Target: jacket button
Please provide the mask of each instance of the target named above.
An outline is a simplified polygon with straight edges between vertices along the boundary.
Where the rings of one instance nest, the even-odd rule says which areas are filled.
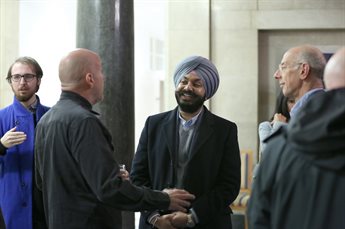
[[[27,207],[27,203],[25,202],[23,202],[22,205],[22,207]]]
[[[17,120],[15,122],[16,127],[18,125],[19,125],[20,122]]]

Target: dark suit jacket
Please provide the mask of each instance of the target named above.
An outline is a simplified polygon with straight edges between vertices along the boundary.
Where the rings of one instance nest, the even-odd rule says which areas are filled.
[[[215,228],[219,229],[226,228],[231,228],[230,210],[229,205],[234,201],[238,194],[240,186],[240,158],[237,134],[237,128],[236,124],[210,113],[205,106],[201,122],[195,137],[194,143],[191,150],[191,156],[186,168],[183,180],[183,188],[196,195],[196,199],[192,202],[192,207],[199,220],[199,224],[194,228]],[[177,116],[178,108],[174,110],[152,116],[150,116],[147,120],[141,135],[136,154],[132,164],[131,179],[135,184],[161,190],[175,185],[176,169],[178,150],[178,121]],[[142,214],[140,228],[151,228],[146,222],[147,212]]]

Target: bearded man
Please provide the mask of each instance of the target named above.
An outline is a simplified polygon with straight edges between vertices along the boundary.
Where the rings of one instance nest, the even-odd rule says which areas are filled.
[[[36,93],[39,89],[43,72],[36,60],[30,57],[20,57],[10,66],[6,79],[10,85],[14,94],[14,100],[12,104],[0,110],[0,135],[1,139],[0,144],[0,204],[5,224],[7,229],[22,228],[40,228],[33,219],[39,217],[41,209],[34,204],[33,198],[37,192],[36,188],[33,181],[34,141],[35,130],[36,124],[49,108],[41,104],[39,98]]]
[[[219,83],[219,77],[217,69],[212,62],[202,56],[190,56],[177,65],[174,75],[175,95],[178,106],[173,110],[148,117],[140,138],[137,150],[132,164],[131,179],[134,184],[161,190],[165,188],[179,188],[184,189],[196,196],[190,208],[188,213],[155,211],[151,212],[141,212],[139,229],[158,228],[188,228],[207,229],[211,228],[224,229],[232,228],[229,205],[234,201],[238,194],[240,187],[240,157],[236,124],[213,114],[204,106],[204,102],[212,97],[218,89]]]

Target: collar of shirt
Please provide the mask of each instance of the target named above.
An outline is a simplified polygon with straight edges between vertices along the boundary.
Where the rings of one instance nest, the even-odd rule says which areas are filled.
[[[27,107],[27,108],[31,113],[35,113],[36,112],[37,104],[37,100],[36,98],[35,102],[34,102]]]
[[[317,89],[313,89],[304,94],[295,104],[292,108],[290,112],[290,117],[292,118],[298,113],[301,108],[310,98],[314,93],[319,91],[321,90],[325,90],[322,88],[315,88]]]
[[[60,98],[60,100],[71,100],[77,103],[83,107],[83,108],[88,110],[94,114],[98,116],[99,116],[99,113],[93,110],[92,109],[92,105],[87,99],[80,95],[74,92],[70,91],[64,91],[64,89],[61,93]]]
[[[187,121],[183,119],[183,118],[180,113],[179,111],[179,118],[181,122],[180,122],[183,128],[189,129],[190,128],[195,124],[203,110],[203,106],[202,108],[198,114],[196,115],[191,119]]]

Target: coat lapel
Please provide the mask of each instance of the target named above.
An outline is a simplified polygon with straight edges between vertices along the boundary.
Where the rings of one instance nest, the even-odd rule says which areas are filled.
[[[195,137],[192,144],[190,159],[189,159],[190,161],[193,157],[199,150],[207,140],[210,136],[211,137],[214,131],[213,127],[212,126],[212,118],[211,114],[205,106],[204,109],[204,114],[203,114],[201,122],[199,123],[199,127],[198,129]]]
[[[177,136],[177,130],[176,132],[177,124],[176,122],[177,118],[177,109],[176,107],[173,111],[169,112],[169,113],[165,122],[163,125],[163,137],[165,140],[167,144],[169,150],[170,156],[171,157],[174,164],[175,166],[175,157],[178,143]]]

